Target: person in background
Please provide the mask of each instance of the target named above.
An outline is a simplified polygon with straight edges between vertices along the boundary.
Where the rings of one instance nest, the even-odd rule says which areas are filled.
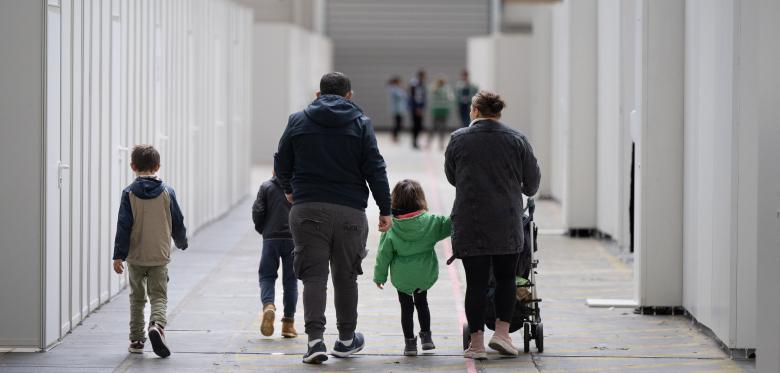
[[[392,225],[390,189],[388,183],[385,161],[380,153],[371,121],[351,99],[353,94],[350,79],[341,73],[331,72],[322,77],[316,99],[304,110],[291,115],[275,156],[274,168],[288,200],[292,203],[289,222],[295,245],[293,263],[296,276],[302,281],[305,330],[308,337],[308,349],[303,358],[303,363],[320,364],[328,359],[324,339],[328,275],[332,277],[338,334],[338,338],[330,354],[343,359],[362,350],[365,344],[364,336],[356,331],[357,322],[358,291],[357,276],[363,273],[361,264],[367,253],[368,222],[365,211],[370,191],[379,209],[379,230],[386,233]]]
[[[283,273],[282,281],[284,290],[283,299],[284,312],[281,319],[282,325],[281,335],[286,338],[293,338],[297,336],[294,324],[294,318],[298,296],[297,281],[293,268],[293,253],[294,245],[288,222],[291,205],[274,173],[272,177],[261,185],[252,208],[252,216],[256,231],[263,236],[263,246],[258,271],[261,300],[263,306],[261,320],[261,333],[265,336],[273,336],[276,309],[275,304],[275,286],[281,259]]]
[[[454,257],[461,258],[466,277],[465,312],[471,334],[470,346],[464,351],[464,358],[487,359],[484,343],[484,331],[487,303],[487,294],[492,272],[495,282],[495,331],[488,345],[502,355],[515,356],[519,353],[512,343],[509,330],[516,299],[516,278],[519,255],[524,245],[523,214],[523,194],[531,196],[537,192],[540,180],[539,167],[531,145],[523,134],[499,121],[505,103],[498,94],[481,90],[473,97],[470,115],[472,119],[470,126],[454,131],[445,154],[445,170],[447,179],[456,189],[456,196],[452,211],[452,244]]]
[[[409,108],[412,119],[412,147],[415,149],[419,149],[418,138],[423,129],[423,121],[427,104],[426,72],[423,70],[419,70],[416,75],[416,78],[411,79],[409,86]]]
[[[471,121],[470,116],[471,99],[478,91],[478,87],[469,81],[469,72],[464,69],[461,73],[461,78],[456,84],[456,95],[460,119],[463,127],[468,126]]]
[[[406,111],[407,94],[401,86],[401,79],[399,76],[395,76],[389,81],[387,90],[388,96],[388,109],[393,119],[394,126],[393,127],[393,141],[397,143],[398,142],[399,134],[402,130],[403,124],[403,118]]]
[[[430,96],[430,101],[431,115],[433,123],[430,133],[428,144],[429,149],[431,147],[435,136],[439,136],[440,147],[443,151],[446,141],[445,137],[448,132],[448,122],[451,109],[452,110],[454,98],[450,87],[448,86],[444,77],[439,77],[436,81]]]
[[[160,154],[152,145],[136,145],[131,154],[131,169],[136,173],[137,177],[132,184],[123,190],[119,210],[113,258],[113,270],[118,274],[124,273],[123,262],[127,262],[130,292],[130,343],[128,351],[132,353],[143,353],[145,339],[144,332],[145,323],[144,312],[147,295],[151,306],[148,333],[155,354],[161,357],[168,357],[171,353],[165,338],[164,329],[167,323],[168,265],[171,255],[171,237],[177,247],[184,250],[188,247],[184,219],[176,198],[173,188],[163,182],[156,174],[160,167]]]

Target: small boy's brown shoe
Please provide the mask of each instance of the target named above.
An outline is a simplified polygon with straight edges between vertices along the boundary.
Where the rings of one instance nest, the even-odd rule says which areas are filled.
[[[274,305],[269,303],[269,304],[264,305],[261,318],[261,331],[262,335],[266,336],[270,336],[274,334],[274,329],[275,313],[276,309]]]
[[[289,317],[284,317],[281,319],[282,323],[282,331],[281,333],[283,337],[288,338],[294,338],[298,335],[294,325],[294,319]]]

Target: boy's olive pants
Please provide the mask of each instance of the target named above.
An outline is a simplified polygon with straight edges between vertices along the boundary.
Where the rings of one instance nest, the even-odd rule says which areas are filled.
[[[146,341],[145,330],[144,310],[148,293],[151,308],[150,323],[153,322],[163,327],[166,325],[168,272],[167,265],[155,266],[141,266],[128,263],[129,282],[130,290],[130,334],[129,336],[131,341]]]

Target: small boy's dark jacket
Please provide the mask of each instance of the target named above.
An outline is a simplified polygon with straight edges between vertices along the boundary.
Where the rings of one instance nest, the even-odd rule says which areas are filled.
[[[391,216],[391,198],[386,171],[385,161],[379,151],[371,121],[356,104],[344,97],[333,95],[322,95],[311,103],[307,108],[290,116],[276,153],[274,167],[281,186],[286,193],[293,193],[293,203],[324,202],[365,210],[370,189],[382,216]]]
[[[188,243],[186,235],[186,228],[184,224],[184,218],[177,201],[174,189],[165,183],[161,179],[154,177],[137,177],[132,184],[123,190],[120,204],[114,250],[113,259],[125,260],[128,255],[130,247],[131,235],[134,221],[130,198],[130,193],[139,198],[147,200],[156,198],[166,190],[170,197],[170,208],[172,224],[171,231],[175,246],[183,250],[188,247]]]
[[[252,208],[252,216],[255,226],[256,231],[262,235],[264,239],[292,239],[289,227],[289,214],[291,205],[287,200],[283,190],[277,178],[273,178],[263,183],[258,191],[257,196]]]

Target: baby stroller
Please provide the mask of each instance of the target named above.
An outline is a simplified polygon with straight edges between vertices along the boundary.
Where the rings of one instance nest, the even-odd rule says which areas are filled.
[[[523,301],[518,300],[515,304],[509,331],[512,333],[523,328],[524,352],[530,352],[530,342],[534,339],[537,350],[541,353],[544,349],[543,338],[543,325],[541,320],[539,304],[542,300],[538,298],[535,283],[535,277],[538,260],[534,259],[534,253],[538,248],[536,240],[538,229],[534,221],[535,201],[529,197],[526,210],[528,214],[523,216],[523,224],[525,243],[518,260],[517,288],[526,288],[530,293],[530,298]],[[495,327],[495,307],[494,303],[495,281],[492,274],[489,289],[486,295],[488,297],[485,326],[493,331]],[[467,349],[470,343],[470,330],[467,324],[463,324],[463,349]]]

